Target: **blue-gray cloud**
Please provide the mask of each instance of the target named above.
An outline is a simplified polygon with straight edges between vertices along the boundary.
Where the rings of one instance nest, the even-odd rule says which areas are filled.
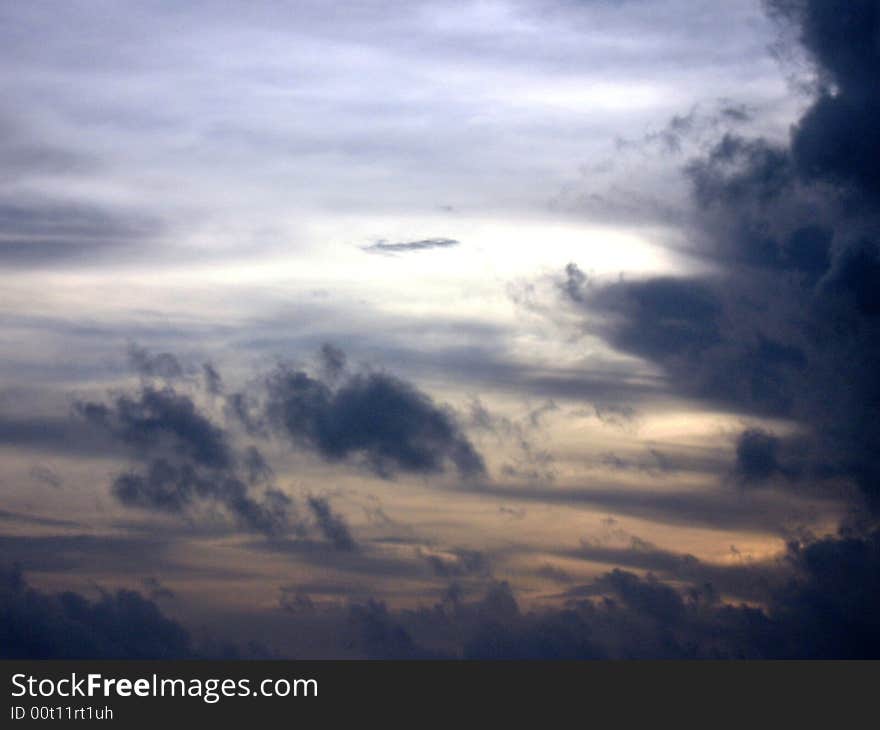
[[[458,240],[447,238],[431,238],[420,240],[390,243],[383,240],[378,241],[362,249],[366,252],[373,253],[392,254],[399,253],[416,252],[435,249],[440,249],[454,247],[460,244]]]
[[[268,378],[266,412],[271,423],[294,442],[314,449],[327,461],[339,461],[358,456],[377,474],[390,478],[397,471],[431,474],[441,472],[450,464],[464,477],[481,477],[485,472],[484,460],[465,435],[450,410],[437,405],[425,394],[404,380],[383,372],[354,373],[338,385],[333,386],[300,370],[281,367]]]

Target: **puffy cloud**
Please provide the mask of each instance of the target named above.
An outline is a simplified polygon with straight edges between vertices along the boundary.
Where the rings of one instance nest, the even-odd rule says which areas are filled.
[[[442,472],[450,464],[464,477],[480,477],[485,471],[483,459],[462,431],[451,411],[435,404],[429,397],[407,382],[385,372],[354,373],[336,386],[301,371],[281,366],[269,379],[266,412],[275,427],[297,444],[313,448],[327,461],[339,461],[358,456],[374,473],[390,478],[397,471],[428,474]]]
[[[230,434],[197,405],[193,397],[169,385],[159,388],[143,382],[135,393],[118,393],[109,404],[98,402],[78,402],[75,408],[77,414],[106,432],[110,438],[127,446],[131,458],[138,464],[114,477],[111,492],[121,503],[132,507],[172,513],[184,513],[204,501],[222,505],[241,526],[269,534],[280,534],[289,530],[293,506],[291,498],[271,485],[272,470],[259,450],[251,445],[238,452]],[[138,361],[151,365],[158,361],[145,353]],[[161,363],[178,362],[171,355]]]
[[[179,624],[163,615],[155,603],[135,591],[121,590],[114,593],[102,593],[99,599],[93,601],[75,592],[48,594],[28,586],[19,569],[0,569],[0,656],[6,659],[174,659],[191,658],[196,655],[188,632]]]
[[[359,647],[368,657],[395,658],[438,655],[479,659],[706,658],[859,658],[876,656],[880,636],[878,576],[880,564],[880,532],[863,537],[841,536],[789,546],[786,562],[787,579],[767,585],[759,607],[724,602],[711,583],[704,582],[676,588],[653,577],[615,568],[574,592],[586,597],[571,600],[565,608],[523,612],[506,583],[492,583],[483,599],[465,603],[457,590],[430,608],[392,612],[381,604],[356,605],[351,612],[360,630]]]
[[[160,458],[151,460],[143,472],[134,470],[120,474],[113,481],[112,492],[123,505],[181,514],[199,500],[210,500],[223,505],[243,526],[270,534],[283,533],[288,529],[291,504],[291,499],[281,491],[274,489],[266,490],[259,499],[251,496],[249,485],[236,477],[216,472],[206,474],[190,463],[174,464]]]
[[[199,411],[191,397],[170,387],[158,388],[145,384],[136,395],[119,394],[110,405],[94,402],[81,402],[76,405],[77,412],[92,422],[104,427],[119,440],[138,450],[152,450],[167,447],[176,454],[203,466],[220,469],[229,468],[235,460],[226,433]]]

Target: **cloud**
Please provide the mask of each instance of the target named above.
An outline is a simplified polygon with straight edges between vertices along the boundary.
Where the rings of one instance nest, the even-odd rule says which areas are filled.
[[[141,215],[123,210],[110,210],[89,204],[23,199],[0,199],[0,266],[21,268],[55,266],[60,264],[89,263],[112,252],[133,252],[137,245],[160,231],[158,223]]]
[[[331,542],[335,549],[342,551],[354,551],[358,547],[345,520],[339,515],[333,512],[327,499],[322,497],[310,496],[307,500],[307,504],[313,515],[320,531],[327,540]]]
[[[124,505],[176,514],[184,512],[198,501],[209,500],[222,504],[246,527],[270,534],[283,533],[289,526],[289,512],[292,502],[284,493],[274,489],[266,490],[259,501],[250,495],[250,485],[235,477],[216,473],[203,474],[192,464],[174,464],[160,458],[150,461],[144,470],[133,470],[117,475],[112,484],[111,493]]]
[[[2,568],[0,572],[0,614],[4,615],[0,627],[0,655],[5,659],[184,659],[196,656],[189,634],[182,626],[163,615],[156,604],[134,591],[120,590],[113,593],[102,593],[98,600],[93,601],[75,592],[49,594],[30,587],[18,568]]]
[[[212,365],[205,381],[188,379],[178,359],[169,353],[155,355],[132,344],[128,355],[142,379],[138,389],[113,393],[109,401],[77,401],[73,414],[103,438],[108,446],[123,446],[133,464],[113,479],[111,493],[126,506],[177,514],[190,513],[202,503],[220,504],[243,526],[277,536],[293,526],[294,501],[272,486],[273,469],[256,445],[238,445],[239,436],[218,421],[191,390],[202,387],[209,397],[217,396],[221,375]],[[262,396],[235,392],[221,400],[227,419],[243,425],[248,436],[265,439],[272,428],[295,443],[315,450],[328,462],[359,458],[374,472],[388,479],[398,471],[427,474],[441,472],[451,465],[467,479],[484,475],[484,461],[461,430],[452,411],[437,405],[426,395],[404,381],[385,373],[347,373],[344,352],[328,345],[321,349],[320,369],[327,381],[281,366],[266,379]],[[326,499],[314,498],[307,503],[322,533],[340,551],[357,547],[344,521],[331,511]],[[302,532],[306,525],[295,525]]]
[[[619,280],[608,284],[590,280],[572,263],[560,278],[560,289],[572,307],[584,314],[587,328],[616,348],[660,367],[674,391],[744,415],[792,418],[802,429],[803,469],[817,483],[825,476],[846,476],[858,485],[870,510],[880,511],[880,425],[875,416],[878,397],[876,372],[880,366],[880,225],[880,177],[873,162],[880,154],[880,94],[876,82],[880,69],[876,32],[880,5],[874,0],[858,0],[843,13],[825,0],[783,0],[768,3],[777,17],[792,25],[817,68],[818,81],[815,99],[792,130],[788,144],[727,134],[686,169],[698,211],[691,252],[711,266],[712,274]],[[739,440],[736,470],[746,480],[761,481],[780,471],[776,453],[781,444],[755,432],[745,432]]]
[[[463,433],[451,411],[435,404],[429,397],[407,382],[384,372],[354,373],[335,387],[302,371],[281,366],[269,378],[266,411],[272,424],[295,443],[315,449],[327,461],[339,461],[358,456],[375,473],[388,479],[398,471],[427,474],[443,472],[447,465],[453,465],[462,477],[480,477],[486,472],[483,459]]]
[[[19,567],[0,566],[0,658],[17,660],[126,659],[160,660],[278,658],[272,651],[253,641],[242,647],[208,635],[196,642],[182,624],[165,615],[154,601],[173,598],[173,593],[154,577],[144,579],[143,584],[150,595],[149,599],[137,591],[126,589],[107,591],[98,588],[99,597],[93,599],[73,591],[49,593],[30,586]]]
[[[67,417],[30,415],[12,416],[0,415],[0,444],[41,452],[52,455],[93,456],[119,455],[125,453],[121,445],[108,443],[105,430],[98,425]]]
[[[574,598],[564,607],[523,612],[507,583],[492,584],[482,599],[466,603],[456,590],[431,607],[393,612],[375,602],[355,607],[352,612],[359,634],[354,641],[369,658],[396,658],[440,655],[473,659],[522,659],[845,658],[875,657],[880,645],[878,573],[880,533],[859,538],[842,536],[788,546],[786,579],[765,585],[760,607],[724,602],[712,583],[703,582],[674,587],[649,574],[643,577],[619,568],[605,573],[591,583],[569,591]]]
[[[90,422],[105,428],[120,441],[138,450],[157,450],[166,447],[178,455],[207,467],[225,469],[232,465],[234,458],[226,433],[198,411],[192,398],[168,386],[160,389],[146,384],[134,396],[127,394],[118,395],[110,405],[94,402],[81,402],[76,404],[76,411]]]
[[[485,486],[482,493],[512,503],[533,503],[586,509],[647,520],[660,524],[688,526],[701,525],[709,528],[755,532],[766,532],[787,537],[795,525],[813,525],[817,518],[815,501],[798,501],[796,494],[784,494],[768,490],[736,490],[723,488],[659,490],[649,485],[638,485],[621,489],[620,485],[589,483],[562,488],[553,488],[496,483]],[[834,505],[826,501],[817,503],[826,508]]]
[[[74,413],[104,431],[111,439],[127,446],[130,456],[137,464],[113,478],[111,492],[123,505],[175,514],[186,513],[201,503],[209,502],[221,505],[244,527],[272,535],[281,534],[290,529],[293,506],[291,498],[271,485],[272,470],[256,447],[250,446],[238,452],[229,433],[199,408],[193,398],[169,385],[160,388],[144,383],[133,393],[118,393],[109,404],[98,402],[77,402]],[[140,358],[154,372],[156,363],[167,366],[178,361],[169,355],[166,359]]]
[[[347,359],[345,353],[339,348],[329,343],[324,343],[320,349],[320,360],[322,373],[327,381],[332,382],[339,378],[346,369]]]
[[[378,241],[371,245],[363,248],[364,251],[369,253],[390,254],[413,252],[454,247],[461,244],[458,240],[447,238],[430,238],[426,239],[406,242],[389,243],[383,240]]]
[[[801,119],[793,132],[791,149],[794,162],[800,174],[809,179],[818,179],[845,186],[856,195],[876,198],[880,190],[880,174],[873,162],[880,153],[880,140],[876,132],[880,114],[880,94],[876,82],[880,53],[876,37],[880,16],[880,7],[875,0],[857,0],[847,4],[846,13],[825,0],[769,0],[768,5],[777,15],[795,23],[801,42],[814,61],[820,73],[820,91],[817,99]]]
[[[184,371],[178,359],[170,353],[159,353],[154,355],[144,348],[140,347],[134,343],[130,343],[128,350],[129,362],[137,373],[145,377],[159,377],[166,380],[172,380],[183,377]]]
[[[444,658],[442,654],[431,651],[417,644],[406,629],[389,612],[384,603],[371,600],[364,604],[356,604],[350,608],[350,619],[359,649],[363,651],[367,658],[395,659],[399,660],[432,659]]]
[[[738,438],[736,449],[736,470],[737,474],[743,482],[762,482],[779,472],[778,453],[779,443],[777,438],[763,429],[745,429]]]

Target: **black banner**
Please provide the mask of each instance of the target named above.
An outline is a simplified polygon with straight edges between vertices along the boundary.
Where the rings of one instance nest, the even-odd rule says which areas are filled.
[[[385,662],[361,661],[297,662],[1,661],[5,701],[0,727],[25,727],[33,722],[104,722],[116,727],[156,727],[158,723],[256,723],[409,723],[474,723],[488,714],[493,724],[529,718],[542,724],[589,726],[600,719],[620,724],[663,721],[689,725],[722,722],[829,722],[837,726],[849,718],[870,717],[873,693],[880,670],[879,662]]]

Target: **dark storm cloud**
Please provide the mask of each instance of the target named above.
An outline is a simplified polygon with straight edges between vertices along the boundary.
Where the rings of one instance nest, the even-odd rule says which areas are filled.
[[[855,0],[843,6],[827,0],[767,0],[771,10],[795,23],[801,41],[821,72],[819,97],[796,126],[792,140],[792,157],[800,173],[810,179],[819,179],[842,185],[857,195],[873,197],[873,206],[878,204],[876,197],[880,191],[880,174],[875,163],[880,153],[880,135],[877,130],[880,122],[880,90],[877,85],[877,74],[880,67],[880,46],[877,39],[880,26],[880,5],[874,0]]]
[[[302,585],[283,588],[282,609],[291,622],[274,630],[301,634],[303,619],[341,654],[375,658],[568,659],[611,658],[868,658],[880,651],[880,585],[880,532],[860,537],[848,535],[791,544],[772,581],[754,583],[758,607],[722,602],[718,588],[703,575],[693,575],[681,588],[668,585],[650,573],[643,577],[618,568],[605,573],[593,582],[570,589],[566,607],[523,611],[508,583],[491,583],[482,598],[466,601],[462,587],[453,583],[436,604],[414,609],[393,610],[370,598],[349,606],[346,617],[335,603],[328,606],[311,600]],[[165,619],[153,603],[130,591],[103,595],[95,602],[74,594],[46,595],[27,587],[19,571],[0,572],[0,609],[7,618],[0,629],[4,657],[35,658],[183,657],[196,654],[183,628]],[[318,593],[351,597],[352,585],[309,584]],[[149,581],[146,587],[162,591],[161,583]]]
[[[173,593],[154,578],[146,578],[143,584],[152,597],[148,598],[138,591],[123,589],[111,592],[98,589],[98,598],[92,598],[73,591],[49,593],[30,586],[19,568],[2,566],[0,573],[0,658],[19,660],[50,659],[149,659],[156,660],[278,658],[269,650],[255,641],[241,647],[207,636],[196,643],[183,625],[163,614],[155,600],[173,598]]]
[[[809,474],[847,475],[858,483],[872,510],[880,506],[880,424],[875,416],[880,400],[880,297],[880,203],[876,159],[880,158],[880,47],[877,42],[880,5],[876,0],[859,0],[844,7],[824,0],[780,0],[769,4],[778,16],[792,22],[819,72],[818,96],[792,130],[788,146],[729,134],[687,168],[699,212],[694,252],[712,264],[716,274],[678,278],[659,277],[602,284],[590,281],[572,265],[560,286],[570,301],[591,316],[590,325],[615,347],[661,366],[675,390],[746,414],[784,416],[798,421],[808,434],[802,442]],[[739,440],[737,469],[741,478],[757,482],[779,472],[776,442],[747,431]]]
[[[5,659],[188,659],[195,655],[188,632],[181,626],[163,615],[157,606],[137,592],[126,590],[103,594],[95,601],[73,592],[50,594],[29,587],[19,569],[0,569],[0,655]]]
[[[351,457],[361,457],[372,471],[387,478],[399,471],[428,474],[441,472],[451,463],[463,477],[479,477],[485,473],[484,461],[462,431],[451,411],[435,404],[429,397],[407,382],[384,372],[355,373],[335,387],[300,370],[281,367],[269,378],[266,409],[271,422],[294,442],[314,449],[327,461],[341,461]]]
[[[434,249],[455,247],[461,244],[458,240],[446,238],[432,238],[405,242],[389,243],[383,240],[378,241],[371,245],[363,248],[364,251],[369,253],[390,254],[422,251]]]
[[[479,601],[464,602],[458,589],[450,591],[439,603],[424,609],[393,611],[374,601],[351,608],[355,645],[370,658],[461,657],[473,659],[725,658],[868,658],[880,651],[880,622],[878,618],[880,551],[877,533],[861,538],[843,536],[789,546],[786,561],[772,581],[756,585],[763,608],[723,602],[713,583],[701,581],[676,589],[648,573],[644,578],[623,569],[613,569],[589,584],[570,590],[571,596],[588,596],[589,600],[571,599],[565,608],[522,612],[508,583],[495,583]]]

